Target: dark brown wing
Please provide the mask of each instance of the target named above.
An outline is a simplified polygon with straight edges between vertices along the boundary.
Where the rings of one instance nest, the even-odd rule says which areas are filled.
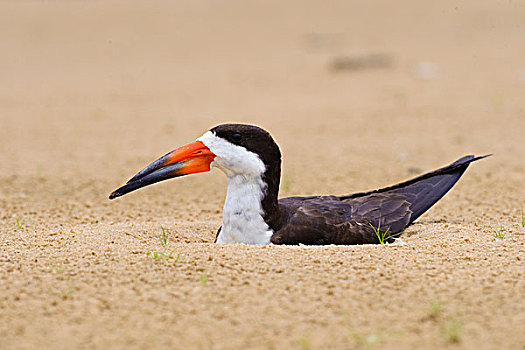
[[[394,233],[402,231],[408,223],[412,214],[405,196],[394,194],[374,194],[369,196],[350,200],[342,201],[337,197],[300,197],[286,198],[279,201],[281,211],[284,215],[284,225],[273,234],[271,241],[275,244],[356,244],[379,243],[374,227],[383,233],[388,230],[387,236]]]
[[[398,234],[425,212],[448,192],[460,178],[471,162],[487,157],[465,156],[452,164],[396,185],[382,189],[345,196],[313,197],[294,197],[281,199],[279,203],[282,215],[280,228],[272,235],[272,242],[276,244],[353,244],[378,243],[379,241],[374,228],[390,232],[385,236]]]

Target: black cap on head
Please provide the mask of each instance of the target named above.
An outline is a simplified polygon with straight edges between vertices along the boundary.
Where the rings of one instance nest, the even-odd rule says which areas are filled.
[[[210,130],[217,136],[226,140],[233,144],[244,147],[249,151],[257,154],[266,165],[267,166],[273,164],[278,161],[280,165],[281,155],[279,148],[269,133],[263,129],[257,126],[241,124],[223,124],[215,127]]]

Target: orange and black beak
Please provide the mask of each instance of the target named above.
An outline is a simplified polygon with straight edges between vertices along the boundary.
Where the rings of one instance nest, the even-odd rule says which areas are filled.
[[[200,141],[196,141],[181,147],[167,154],[153,162],[138,173],[123,186],[111,193],[109,199],[115,198],[145,186],[168,179],[185,175],[209,171],[211,163],[217,155],[212,152]]]

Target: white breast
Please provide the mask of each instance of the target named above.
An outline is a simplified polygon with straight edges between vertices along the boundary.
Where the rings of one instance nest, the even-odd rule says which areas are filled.
[[[269,244],[273,232],[264,221],[263,217],[264,213],[261,204],[265,187],[262,179],[248,179],[240,175],[228,177],[228,187],[223,212],[223,221],[221,230],[217,239],[217,243],[235,243],[258,244]]]

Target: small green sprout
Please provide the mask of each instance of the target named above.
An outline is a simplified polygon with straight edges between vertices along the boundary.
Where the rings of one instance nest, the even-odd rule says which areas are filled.
[[[491,235],[497,239],[503,239],[505,235],[504,231],[503,233],[503,228],[501,225],[499,229],[492,229],[494,233],[495,234]]]
[[[156,260],[167,260],[171,258],[174,251],[172,251],[168,254],[165,254],[165,252],[159,252],[161,253],[155,252],[149,252],[148,250],[147,255],[151,258],[152,258]],[[180,253],[179,254],[180,256]]]
[[[49,272],[53,274],[59,274],[63,272],[64,272],[64,268],[60,266],[52,265],[50,265],[49,268]]]
[[[167,246],[168,238],[168,234],[164,227],[161,225],[162,234],[160,238],[160,242],[162,247],[162,252],[152,252],[148,251],[147,256],[153,259],[158,260],[167,260],[171,259],[174,253],[174,249],[168,253]],[[177,262],[180,260],[180,253],[178,253],[174,261]]]
[[[445,324],[443,328],[443,334],[446,340],[452,343],[459,343],[461,340],[461,336],[463,325],[461,321],[457,320],[450,320],[445,323]]]
[[[433,319],[434,318],[441,312],[443,305],[440,303],[433,303],[430,308],[430,315]]]
[[[367,349],[371,349],[375,347],[384,339],[384,335],[380,330],[376,330],[372,333],[368,333],[366,334],[355,331],[351,324],[350,318],[347,312],[343,311],[342,315],[346,325],[347,332],[347,336],[354,342],[356,347]]]
[[[383,245],[387,243],[389,239],[394,238],[402,234],[403,231],[390,235],[389,236],[390,228],[389,226],[386,230],[387,231],[381,232],[381,219],[380,217],[379,222],[377,227],[374,227],[371,223],[369,224],[372,228],[378,239],[380,244]]]
[[[200,275],[199,278],[200,282],[205,285],[206,285],[206,284],[208,281],[208,276],[204,273]]]
[[[43,175],[43,170],[41,166],[37,166],[36,172],[37,174],[37,178],[40,180],[44,180],[45,178],[44,173]]]
[[[161,240],[161,244],[162,246],[166,246],[167,244],[168,236],[166,231],[162,225],[161,224],[162,235],[160,239]]]
[[[525,213],[522,205],[521,210],[521,226],[525,228]]]
[[[72,297],[74,290],[73,286],[69,284],[68,284],[66,288],[60,291],[60,295],[62,299],[67,299],[71,297]]]
[[[352,330],[349,330],[349,334],[356,344],[358,346],[365,349],[370,349],[376,346],[380,342],[381,338],[381,333],[377,332],[368,334],[360,334]]]
[[[300,349],[305,350],[311,349],[311,342],[307,336],[299,338],[298,343]]]
[[[21,229],[23,228],[24,222],[20,222],[17,218],[16,221],[16,228]]]

